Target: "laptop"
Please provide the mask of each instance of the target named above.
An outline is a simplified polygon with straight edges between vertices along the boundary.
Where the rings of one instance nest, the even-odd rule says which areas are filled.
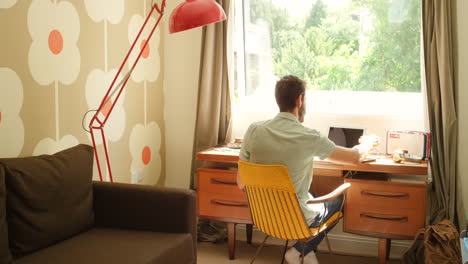
[[[336,145],[348,148],[351,148],[359,144],[359,139],[364,133],[364,129],[354,128],[332,127],[330,127],[328,133],[328,138],[336,144]],[[376,156],[368,156],[364,159],[360,161],[363,163],[371,162],[376,160]]]
[[[364,129],[354,128],[333,127],[329,127],[328,136],[328,138],[336,144],[336,145],[348,148],[351,148],[359,144],[359,139],[364,133]]]

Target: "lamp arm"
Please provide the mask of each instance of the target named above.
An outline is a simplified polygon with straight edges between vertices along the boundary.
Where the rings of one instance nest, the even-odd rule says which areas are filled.
[[[99,177],[101,181],[103,180],[102,173],[102,169],[97,148],[96,140],[94,132],[100,130],[106,161],[106,163],[110,181],[113,182],[113,180],[105,134],[104,127],[124,89],[132,73],[141,57],[143,52],[147,46],[155,30],[158,26],[164,14],[165,6],[165,0],[163,0],[160,8],[157,4],[152,4],[152,8],[135,38],[111,84],[103,98],[98,108],[92,118],[89,124],[90,131],[99,174]],[[159,15],[157,21],[151,30],[145,43],[141,49],[135,61],[130,69],[119,83],[114,87],[117,80],[129,58],[129,57],[140,37],[150,18],[155,10]],[[103,108],[108,105],[109,101],[111,104],[109,110],[105,113],[103,113]],[[99,117],[99,115],[105,116],[102,121]],[[116,93],[115,100],[110,101]]]

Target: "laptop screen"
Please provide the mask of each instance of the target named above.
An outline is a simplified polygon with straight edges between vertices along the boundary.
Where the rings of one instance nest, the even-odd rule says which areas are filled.
[[[336,144],[336,145],[349,148],[359,144],[359,138],[363,135],[364,131],[364,129],[347,128],[337,127],[330,127],[328,133],[328,138]]]

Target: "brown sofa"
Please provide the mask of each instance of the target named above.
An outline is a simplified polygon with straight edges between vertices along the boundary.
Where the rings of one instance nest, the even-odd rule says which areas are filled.
[[[34,263],[60,264],[87,263],[116,263],[152,263],[171,264],[196,263],[196,205],[194,191],[115,183],[92,182],[92,164],[93,160],[92,147],[85,145],[80,145],[55,154],[24,158],[0,159],[0,264],[7,263],[23,264]]]

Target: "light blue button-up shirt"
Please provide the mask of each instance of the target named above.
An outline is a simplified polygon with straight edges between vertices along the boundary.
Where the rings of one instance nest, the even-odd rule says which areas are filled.
[[[287,112],[280,112],[274,119],[258,122],[251,124],[244,136],[242,146],[240,153],[240,159],[246,161],[259,164],[279,164],[287,167],[297,194],[301,208],[305,218],[309,225],[310,225],[323,207],[320,205],[307,205],[307,201],[313,197],[308,193],[313,177],[313,163],[314,157],[318,157],[323,160],[333,153],[335,149],[335,144],[316,130],[305,127],[298,120],[296,116]]]

